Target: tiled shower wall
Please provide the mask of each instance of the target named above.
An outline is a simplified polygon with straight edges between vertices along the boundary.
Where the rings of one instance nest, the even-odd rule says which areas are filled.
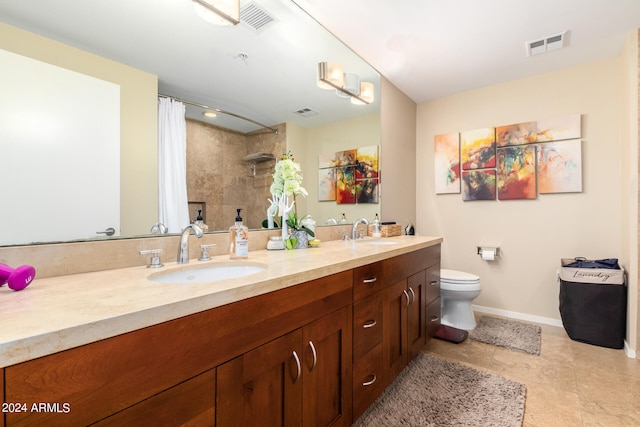
[[[187,120],[187,190],[189,202],[202,202],[205,206],[205,221],[210,230],[224,230],[233,225],[237,208],[242,208],[243,222],[251,229],[260,228],[266,216],[266,210],[269,206],[270,190],[275,162],[272,160],[255,164],[255,171],[251,163],[244,162],[245,155],[260,152],[272,153],[277,159],[286,149],[286,125],[277,125],[278,133],[267,130],[244,134],[217,127],[197,121]],[[195,220],[197,214],[195,206],[191,205],[190,220]]]

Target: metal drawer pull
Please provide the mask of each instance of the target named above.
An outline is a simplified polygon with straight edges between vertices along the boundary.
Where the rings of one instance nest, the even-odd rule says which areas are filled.
[[[406,307],[408,307],[409,306],[411,302],[410,303],[410,299],[409,295],[406,290],[403,290],[403,292],[407,300]]]
[[[432,286],[436,286],[438,285],[438,281],[431,281],[430,284]]]
[[[415,293],[413,289],[411,288],[413,287],[409,287],[409,290],[411,294],[411,300],[410,304],[413,304],[415,301]]]
[[[313,357],[313,363],[311,369],[310,367],[310,372],[314,370],[317,364],[317,354],[316,349],[312,341],[309,341],[309,346],[311,349]]]
[[[294,380],[293,381],[294,385],[299,379],[301,374],[301,365],[300,360],[295,350],[294,350],[292,354],[294,359],[296,363],[297,370],[297,374]]]
[[[367,279],[365,279],[363,281],[363,283],[367,284],[376,282],[377,280],[377,278],[375,277]]]
[[[366,381],[361,384],[366,387],[366,386],[370,386],[370,385],[374,384],[377,379],[377,377],[375,373],[374,373],[370,375],[372,378],[370,381]]]
[[[435,316],[435,315],[431,317],[431,322],[437,322],[439,320],[439,316]]]
[[[374,327],[377,323],[378,322],[374,319],[366,321],[363,325],[363,329],[364,327],[365,329]]]

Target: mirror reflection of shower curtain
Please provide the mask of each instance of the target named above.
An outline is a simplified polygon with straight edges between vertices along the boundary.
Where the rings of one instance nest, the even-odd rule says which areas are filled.
[[[178,233],[190,223],[189,219],[186,178],[186,132],[185,107],[183,103],[168,98],[160,97],[158,101],[158,137],[159,177],[159,221],[167,227],[169,233]]]

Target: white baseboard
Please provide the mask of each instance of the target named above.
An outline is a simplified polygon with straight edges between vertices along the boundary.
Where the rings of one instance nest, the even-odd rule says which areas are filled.
[[[630,348],[627,341],[625,339],[624,344],[624,351],[627,356],[627,357],[635,359],[636,358],[637,358],[636,350]]]
[[[475,305],[472,305],[473,310],[479,312],[488,314],[492,314],[508,318],[522,320],[559,327],[564,327],[561,320],[545,317],[510,311]]]
[[[503,317],[528,321],[536,323],[560,327],[564,328],[561,320],[539,316],[510,311],[475,305],[472,305],[473,310],[478,312],[497,315]],[[627,357],[635,359],[637,355],[635,350],[630,348],[626,339],[624,342],[624,351]]]

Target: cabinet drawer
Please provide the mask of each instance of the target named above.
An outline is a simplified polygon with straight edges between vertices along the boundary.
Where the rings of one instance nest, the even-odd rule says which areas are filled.
[[[382,344],[378,344],[377,346],[364,356],[355,361],[353,373],[353,417],[354,421],[371,405],[383,390],[384,383],[383,372],[383,349]]]
[[[378,292],[354,304],[354,309],[353,313],[354,319],[353,323],[354,327],[354,332],[353,336],[354,346],[353,356],[355,362],[382,341],[383,331],[382,325],[383,299],[382,292]]]
[[[440,297],[440,265],[439,263],[433,266],[432,266],[426,270],[426,303],[428,304],[435,299]]]
[[[440,298],[439,297],[426,306],[426,329],[427,340],[434,336],[438,330],[441,324],[441,302]]]
[[[356,301],[374,293],[383,288],[383,266],[382,262],[373,263],[353,269],[353,299]]]

